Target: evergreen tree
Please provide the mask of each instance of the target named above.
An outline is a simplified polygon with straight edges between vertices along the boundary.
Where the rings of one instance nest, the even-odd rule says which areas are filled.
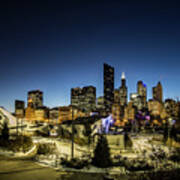
[[[2,131],[2,138],[5,140],[9,140],[9,130],[7,122],[4,122],[4,123]]]
[[[98,139],[98,141],[96,147],[94,151],[94,156],[92,160],[92,164],[98,167],[100,167],[104,168],[108,167],[112,164],[110,156],[110,152],[107,140],[105,136],[101,135],[100,135]]]
[[[128,133],[126,131],[124,134],[124,140],[125,150],[127,148],[128,144],[128,139],[129,141],[128,137]]]
[[[171,138],[176,141],[177,141],[177,131],[175,127],[175,125],[173,125],[170,131],[170,138]]]

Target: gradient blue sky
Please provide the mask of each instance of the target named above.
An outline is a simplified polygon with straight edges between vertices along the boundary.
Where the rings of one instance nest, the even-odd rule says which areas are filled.
[[[0,105],[13,112],[14,108],[14,99],[27,100],[27,91],[35,89],[41,89],[44,93],[44,104],[50,107],[62,105],[68,105],[70,102],[70,88],[79,86],[94,85],[97,89],[97,95],[103,95],[103,63],[105,62],[115,67],[115,88],[120,86],[121,74],[122,70],[126,73],[128,89],[128,93],[136,92],[136,84],[138,80],[142,80],[147,84],[148,90],[148,98],[152,97],[151,88],[160,80],[162,83],[164,91],[164,98],[175,98],[180,96],[180,88],[179,84],[180,76],[180,18],[179,9],[177,1],[148,1],[136,1],[132,0],[120,1],[97,1],[80,1],[64,0],[56,1],[19,1],[8,1],[0,6],[0,18],[1,22],[0,35],[1,39],[0,48]]]

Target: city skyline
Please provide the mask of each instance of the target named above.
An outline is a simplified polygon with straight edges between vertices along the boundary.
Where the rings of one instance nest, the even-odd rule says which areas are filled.
[[[1,43],[0,47],[1,51],[0,81],[1,85],[0,94],[0,99],[1,105],[11,111],[14,111],[14,99],[26,100],[27,92],[31,90],[38,89],[44,92],[44,104],[51,107],[70,104],[70,89],[74,87],[81,87],[91,85],[95,86],[97,90],[97,97],[103,95],[103,70],[102,66],[104,62],[115,67],[115,88],[119,88],[121,80],[121,73],[125,71],[127,80],[128,92],[128,98],[130,93],[136,92],[136,83],[140,80],[147,84],[148,92],[148,99],[152,97],[152,88],[156,85],[158,81],[162,82],[164,98],[178,98],[180,89],[177,85],[180,76],[179,67],[180,52],[178,50],[180,47],[180,36],[179,14],[177,6],[177,1],[165,2],[161,3],[156,1],[145,2],[141,1],[118,2],[112,1],[112,4],[95,2],[72,2],[69,4],[62,0],[60,4],[49,4],[45,1],[43,4],[32,1],[28,4],[6,3],[1,8],[2,26],[0,30],[1,36]]]
[[[76,86],[72,87],[69,89],[69,93],[66,94],[68,94],[66,98],[68,97],[69,101],[69,103],[66,103],[66,101],[63,105],[63,103],[55,104],[51,106],[48,105],[46,101],[46,95],[42,89],[32,89],[25,92],[25,99],[20,98],[22,99],[15,98],[12,104],[13,104],[13,106],[11,112],[15,111],[14,110],[14,101],[18,99],[19,100],[23,100],[25,102],[25,106],[27,107],[28,101],[27,102],[28,97],[29,96],[27,96],[29,92],[40,91],[42,91],[44,95],[43,94],[43,99],[45,99],[44,103],[43,104],[48,107],[51,108],[59,106],[70,105],[71,103],[71,89],[74,88],[78,88],[78,87],[82,88],[88,86],[92,86],[91,84],[81,84],[80,86]],[[128,103],[130,100],[130,95],[133,93],[137,93],[137,83],[142,80],[137,80],[134,84],[134,88],[132,88],[130,91],[129,87],[131,87],[133,86],[129,86],[129,84],[128,83],[126,84],[128,88],[128,91],[127,97]],[[147,88],[147,93],[148,91],[147,98],[147,102],[149,99],[153,99],[152,89],[159,81],[156,81],[156,84],[154,82],[154,86],[150,87],[149,87],[147,83],[143,80],[143,82]],[[125,77],[127,83],[129,79],[128,78],[126,74],[127,73],[122,72],[122,73],[119,80],[119,85],[115,84],[115,86],[114,90],[117,89],[119,89],[121,85],[122,76]],[[174,97],[165,97],[164,92],[166,92],[166,91],[163,85],[163,101],[169,98],[174,99],[178,98],[178,96]],[[103,96],[103,80],[101,81],[102,91],[100,94],[97,94],[96,98]],[[103,75],[103,63],[102,65],[102,77]],[[94,86],[96,88],[96,92],[98,92],[98,90],[96,86]],[[117,78],[115,74],[115,83]],[[115,70],[116,73],[116,68],[112,66]],[[3,106],[3,107],[7,108],[4,106]],[[9,110],[8,107],[7,109]]]

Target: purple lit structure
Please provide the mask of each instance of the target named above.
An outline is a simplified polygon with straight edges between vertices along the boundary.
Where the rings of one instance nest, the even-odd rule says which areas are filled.
[[[112,116],[113,115],[109,115],[108,117],[102,119],[102,127],[105,131],[105,133],[109,133],[109,130],[110,128],[114,123],[115,122]]]

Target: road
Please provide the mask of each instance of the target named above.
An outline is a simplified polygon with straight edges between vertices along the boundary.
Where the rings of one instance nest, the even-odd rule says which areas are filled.
[[[53,180],[57,180],[60,176],[60,172],[56,172],[56,170],[47,167],[43,167],[30,160],[14,160],[0,156],[0,180],[40,180],[49,180],[49,179]]]
[[[41,166],[31,160],[19,160],[11,159],[6,157],[0,156],[0,180],[75,180],[73,179],[80,180],[84,179],[89,180],[103,180],[103,178],[102,174],[94,173],[83,173],[61,172],[51,168]]]

